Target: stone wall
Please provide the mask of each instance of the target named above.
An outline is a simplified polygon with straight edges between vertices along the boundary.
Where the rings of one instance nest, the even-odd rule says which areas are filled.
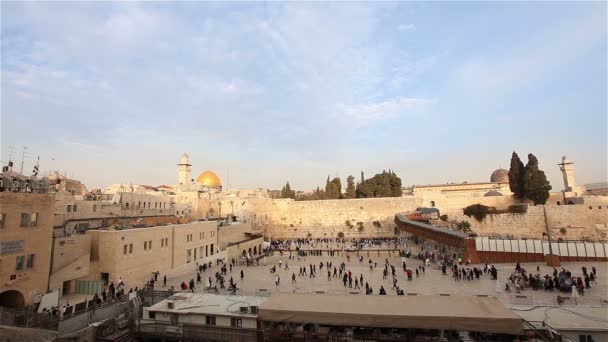
[[[249,239],[252,232],[251,223],[242,223],[240,224],[234,224],[218,228],[218,240],[219,250],[225,250],[228,244],[235,243]]]
[[[251,223],[253,228],[263,229],[268,238],[336,237],[341,231],[347,237],[366,237],[393,236],[394,214],[401,212],[412,211],[419,207],[437,207],[442,214],[448,215],[448,221],[462,220],[471,221],[473,232],[483,236],[502,236],[511,235],[519,237],[540,238],[545,230],[544,216],[541,206],[530,205],[528,214],[510,214],[490,215],[482,222],[478,222],[463,215],[462,209],[472,204],[481,204],[502,209],[521,202],[511,195],[499,196],[484,196],[474,192],[468,194],[436,191],[426,191],[423,196],[406,196],[395,198],[382,198],[314,201],[296,201],[289,199],[235,198],[209,203],[205,206],[222,207],[223,214],[233,214]],[[566,239],[601,239],[606,237],[608,196],[588,196],[576,198],[582,204],[564,205],[563,193],[552,193],[547,205],[547,216],[551,229],[558,232],[564,227],[568,233],[557,236]],[[363,227],[359,230],[359,221]]]
[[[473,218],[469,218],[462,213],[462,209],[458,210],[451,210],[448,214],[449,220],[459,221],[464,220],[470,222],[472,231],[481,236],[505,236],[510,235],[515,237],[536,238],[541,239],[546,232],[545,215],[546,210],[547,223],[553,239],[576,240],[580,239],[597,240],[605,240],[608,224],[608,198],[603,198],[598,205],[599,197],[593,200],[594,204],[589,203],[572,205],[555,205],[537,206],[529,205],[527,213],[523,214],[510,213],[489,215],[480,222]]]
[[[80,234],[74,236],[55,238],[53,242],[53,256],[51,268],[51,273],[49,288],[63,290],[63,282],[77,279],[87,277],[90,271],[90,235]],[[71,284],[71,290],[74,290],[75,282]]]

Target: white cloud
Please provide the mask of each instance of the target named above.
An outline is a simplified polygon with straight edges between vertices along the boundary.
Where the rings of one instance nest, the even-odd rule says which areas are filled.
[[[416,26],[413,24],[401,24],[397,27],[399,31],[404,32],[411,32],[416,31]]]
[[[379,102],[361,104],[357,105],[347,105],[341,104],[337,106],[337,116],[350,121],[356,126],[363,126],[378,121],[398,118],[403,115],[410,114],[415,114],[437,101],[435,99],[413,98],[402,97]]]

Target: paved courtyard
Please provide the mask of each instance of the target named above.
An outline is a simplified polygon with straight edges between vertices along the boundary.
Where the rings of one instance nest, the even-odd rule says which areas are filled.
[[[333,294],[345,294],[356,292],[365,295],[364,283],[368,281],[376,296],[382,284],[390,297],[397,295],[392,289],[392,276],[383,281],[384,257],[370,258],[379,264],[377,269],[369,270],[367,257],[362,263],[351,257],[350,261],[341,256],[309,256],[300,260],[294,259],[289,260],[286,253],[283,257],[277,254],[261,260],[259,266],[236,266],[225,278],[227,287],[232,276],[242,294],[256,294],[259,289],[267,289],[271,292],[309,292],[322,291]],[[559,291],[549,292],[527,288],[520,293],[504,292],[505,280],[514,270],[514,264],[496,264],[500,288],[498,292],[496,281],[490,279],[489,274],[483,274],[480,280],[454,280],[450,275],[444,276],[436,265],[432,264],[418,278],[414,277],[412,281],[407,281],[407,277],[402,268],[402,257],[388,257],[390,263],[396,267],[398,284],[407,294],[434,295],[444,294],[461,295],[484,295],[495,296],[507,304],[554,304]],[[608,297],[608,262],[587,262],[585,263],[564,263],[560,266],[570,271],[576,276],[582,275],[581,267],[586,266],[590,272],[592,266],[596,266],[598,277],[591,289],[578,299],[578,304],[594,306],[599,306],[601,299]],[[344,287],[341,279],[332,277],[328,282],[326,268],[319,270],[319,263],[330,261],[337,267],[344,261],[347,269],[353,273],[353,278],[363,275],[364,282],[361,290],[355,290],[353,281],[353,288]],[[167,274],[168,284],[178,290],[182,281],[187,283],[191,279],[196,279],[196,264],[191,264]],[[552,268],[540,263],[525,263],[521,265],[530,273],[535,273],[537,265],[541,267],[541,276],[554,272]],[[316,277],[298,276],[300,266],[307,266],[315,264],[318,272]],[[204,280],[209,277],[215,279],[214,275],[221,267],[215,266],[202,273],[203,281],[196,286],[196,292],[203,291]],[[421,260],[406,258],[407,267],[412,269],[423,264]],[[275,275],[269,271],[273,265],[277,265],[277,273],[281,279],[279,287],[275,285]],[[162,289],[162,272],[156,287]],[[240,279],[240,270],[244,270],[244,280]],[[292,283],[292,273],[296,273],[296,282]],[[283,266],[279,271],[278,260],[282,260]],[[483,267],[483,265],[470,265],[470,267]],[[290,269],[285,270],[286,261]],[[524,298],[516,296],[528,296]]]

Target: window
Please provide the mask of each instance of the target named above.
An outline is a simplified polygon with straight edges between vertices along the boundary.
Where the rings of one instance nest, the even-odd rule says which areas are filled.
[[[37,221],[38,217],[38,213],[32,213],[31,216],[30,221],[30,225],[33,227],[37,226],[38,222]]]
[[[589,206],[589,209],[592,210],[592,206]]]
[[[20,271],[23,270],[24,256],[17,256],[16,259],[16,268],[15,266],[16,271]]]
[[[202,233],[199,233],[199,239],[202,240],[203,236],[202,238]]]
[[[602,209],[602,207],[600,206],[598,206],[598,209]]]
[[[202,234],[202,239],[204,239],[204,231]]]
[[[129,244],[129,254],[132,254],[133,250],[133,244]]]
[[[6,219],[6,213],[0,213],[0,229],[4,228],[4,223]]]
[[[125,204],[125,208],[129,208],[129,204],[127,201]]]
[[[210,254],[213,255],[214,253],[214,244],[211,244],[210,250]]]
[[[188,249],[187,252],[187,263],[190,263],[191,261],[192,253],[190,249]]]
[[[144,243],[144,250],[147,250],[148,249],[147,245],[148,247],[148,243],[146,240]]]
[[[216,317],[214,316],[206,316],[206,325],[216,325]]]
[[[435,207],[435,201],[430,201],[430,203],[431,207]]]
[[[29,269],[33,268],[34,266],[34,259],[35,255],[33,254],[29,254],[27,257],[26,267]]]
[[[203,246],[200,246],[199,249],[199,258],[203,258]]]
[[[208,252],[208,245],[206,245],[205,248],[205,256],[207,257],[209,255]]]
[[[73,205],[73,212],[76,212],[77,210],[77,205]]]
[[[21,216],[21,221],[20,226],[23,227],[28,227],[30,223],[30,214],[28,213],[22,213]]]
[[[126,256],[128,249],[128,245],[124,244],[126,245],[123,245],[123,254],[125,254]]]
[[[143,208],[147,207],[146,206],[146,202],[143,202]]]
[[[234,327],[242,327],[242,319],[238,318],[231,318],[231,326]]]
[[[194,253],[194,257],[192,258],[197,259],[197,249],[195,248],[193,249]]]
[[[68,213],[72,211],[72,205],[67,205],[67,211]]]
[[[151,319],[155,319],[155,316],[156,312],[152,311],[148,311],[149,318]]]
[[[579,342],[593,342],[595,341],[592,335],[579,335]]]
[[[151,208],[151,202],[148,202],[148,208]]]
[[[148,249],[152,249],[152,241],[149,241],[148,244]]]

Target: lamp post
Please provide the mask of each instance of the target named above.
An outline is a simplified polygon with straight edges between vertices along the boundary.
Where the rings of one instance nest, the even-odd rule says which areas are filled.
[[[547,219],[546,208],[545,204],[544,206],[543,204],[543,209],[545,225],[548,242],[549,250],[549,257],[547,260],[547,265],[555,267],[560,266],[560,262],[558,258],[553,253],[551,235]]]

